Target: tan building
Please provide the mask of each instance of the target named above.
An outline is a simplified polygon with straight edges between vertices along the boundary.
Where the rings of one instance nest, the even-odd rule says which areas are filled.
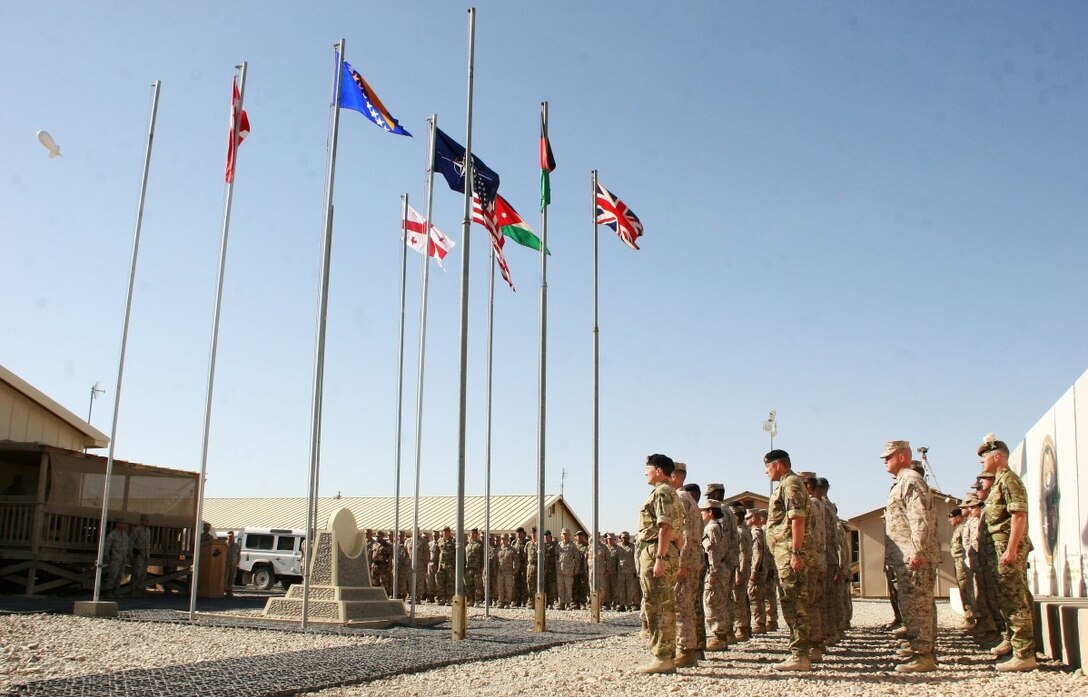
[[[109,441],[108,437],[0,364],[0,441],[10,441],[24,443],[36,443],[69,450],[80,450],[105,447]],[[11,484],[0,477],[0,491]]]
[[[884,570],[885,534],[884,506],[854,517],[847,522],[855,528],[854,538],[857,555],[860,596],[866,598],[888,598],[888,585]],[[932,490],[931,494],[937,522],[937,537],[941,554],[941,561],[937,571],[934,592],[936,597],[946,598],[949,594],[949,589],[957,586],[950,550],[951,528],[947,514],[961,503],[960,499]]]
[[[211,523],[216,530],[236,530],[249,527],[293,529],[306,529],[307,497],[274,497],[270,498],[205,498],[202,518]],[[331,513],[338,508],[347,507],[353,512],[359,529],[390,530],[394,528],[394,497],[370,496],[366,497],[321,497],[318,502],[316,528],[323,529]],[[537,495],[492,495],[490,510],[490,530],[492,534],[512,533],[520,526],[528,533],[537,523],[538,501]],[[428,532],[456,524],[456,496],[428,496],[419,498],[419,526],[421,531]],[[544,527],[557,538],[564,527],[570,528],[572,534],[578,530],[590,531],[570,507],[562,495],[546,495]],[[485,496],[469,496],[465,498],[464,521],[465,531],[485,527]],[[400,497],[399,529],[411,533],[414,502],[410,497]]]

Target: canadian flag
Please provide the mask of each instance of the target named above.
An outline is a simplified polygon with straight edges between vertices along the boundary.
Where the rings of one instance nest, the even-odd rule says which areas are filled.
[[[235,158],[238,147],[251,131],[247,113],[241,106],[240,94],[236,77],[233,82],[233,92],[230,123],[230,133],[228,137],[228,150],[225,177],[227,183],[232,182],[234,177]],[[237,139],[233,138],[236,118],[238,122]]]
[[[412,208],[408,206],[403,228],[405,244],[419,253],[424,253],[426,219]],[[436,258],[440,267],[442,267],[442,261],[455,244],[452,240],[443,234],[437,227],[431,224],[430,231],[429,255]]]

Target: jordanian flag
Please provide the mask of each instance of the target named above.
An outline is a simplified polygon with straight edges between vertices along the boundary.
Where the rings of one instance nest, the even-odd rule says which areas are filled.
[[[509,203],[500,195],[496,193],[494,208],[494,219],[496,226],[501,234],[510,238],[521,245],[540,251],[542,246],[541,240],[535,235],[531,229]],[[550,255],[550,250],[546,252]]]

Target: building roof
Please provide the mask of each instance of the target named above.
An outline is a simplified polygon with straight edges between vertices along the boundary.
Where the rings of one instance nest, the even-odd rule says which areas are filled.
[[[205,498],[202,518],[221,530],[254,527],[306,529],[307,497],[275,497],[271,498]],[[316,525],[322,530],[333,510],[343,507],[349,508],[355,516],[358,527],[391,530],[394,526],[394,496],[372,496],[368,497],[319,497]],[[490,530],[497,532],[515,531],[519,526],[528,530],[537,523],[537,495],[492,495],[490,510]],[[456,520],[456,496],[428,496],[419,498],[419,527],[423,531],[439,530]],[[465,500],[464,523],[466,531],[476,527],[484,530],[485,514],[485,496],[466,496]],[[399,523],[402,530],[411,530],[414,504],[411,497],[401,497]],[[587,530],[561,495],[545,495],[545,519],[550,508],[557,505],[564,507],[583,530]]]
[[[0,381],[7,384],[41,407],[80,432],[86,437],[86,447],[102,448],[109,443],[109,437],[37,389],[0,364]]]

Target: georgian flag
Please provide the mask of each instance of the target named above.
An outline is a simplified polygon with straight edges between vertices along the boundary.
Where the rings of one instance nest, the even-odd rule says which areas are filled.
[[[426,222],[425,218],[417,212],[411,206],[407,206],[407,218],[403,228],[405,245],[420,253],[424,253],[425,234],[424,233]],[[455,245],[454,241],[444,235],[433,223],[430,227],[431,232],[430,236],[429,255],[435,258],[442,269],[442,261]]]

